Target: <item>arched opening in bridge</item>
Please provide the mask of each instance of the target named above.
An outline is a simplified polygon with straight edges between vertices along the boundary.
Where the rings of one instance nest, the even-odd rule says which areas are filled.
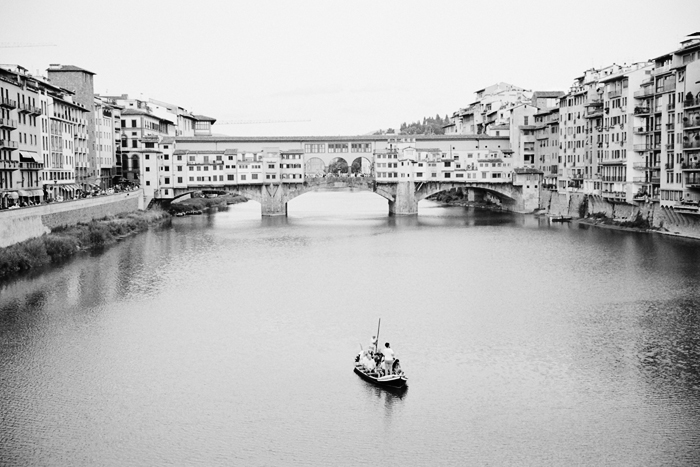
[[[364,157],[358,157],[352,161],[350,169],[350,173],[354,174],[371,175],[371,162],[368,158]]]
[[[349,171],[349,166],[347,162],[344,158],[340,157],[336,157],[331,160],[328,167],[327,172],[334,174],[347,174]]]
[[[305,166],[305,176],[317,176],[325,174],[325,164],[322,159],[316,157],[312,157],[306,161]]]

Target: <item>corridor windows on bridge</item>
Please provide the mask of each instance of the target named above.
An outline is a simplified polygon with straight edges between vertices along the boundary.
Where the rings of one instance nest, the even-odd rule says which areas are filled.
[[[352,142],[351,147],[352,152],[364,152],[368,153],[371,152],[371,143],[353,143]]]
[[[328,146],[328,152],[331,153],[344,153],[348,152],[348,144],[346,143],[329,143]]]
[[[305,144],[305,152],[308,153],[325,153],[325,143],[316,143],[312,144]]]
[[[251,174],[251,179],[256,180],[258,179],[258,174]]]

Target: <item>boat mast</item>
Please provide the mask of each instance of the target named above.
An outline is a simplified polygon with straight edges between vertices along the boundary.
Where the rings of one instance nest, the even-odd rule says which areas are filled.
[[[376,339],[375,352],[379,352],[379,335],[381,320],[381,318],[379,318],[377,334],[376,335]]]

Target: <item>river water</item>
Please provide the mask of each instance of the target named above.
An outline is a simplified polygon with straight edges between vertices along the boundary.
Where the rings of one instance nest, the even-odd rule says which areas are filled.
[[[548,223],[545,219],[420,202],[418,217],[388,218],[386,201],[369,193],[310,193],[290,202],[288,218],[261,218],[259,205],[251,201],[214,214],[174,219],[171,226],[141,234],[103,252],[74,259],[65,266],[0,288],[0,464],[13,466],[304,465],[696,465],[700,455],[700,244],[684,239]],[[369,342],[381,317],[380,342],[390,342],[409,377],[409,390],[398,395],[371,386],[352,372],[354,355]]]

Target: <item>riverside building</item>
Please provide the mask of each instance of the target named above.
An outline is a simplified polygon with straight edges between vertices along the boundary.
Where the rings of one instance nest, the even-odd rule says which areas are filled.
[[[0,69],[0,207],[6,207],[20,203],[39,202],[43,196],[40,171],[44,168],[44,161],[48,158],[47,123],[46,115],[49,99],[39,81],[28,73],[26,69],[16,65],[3,65]]]

